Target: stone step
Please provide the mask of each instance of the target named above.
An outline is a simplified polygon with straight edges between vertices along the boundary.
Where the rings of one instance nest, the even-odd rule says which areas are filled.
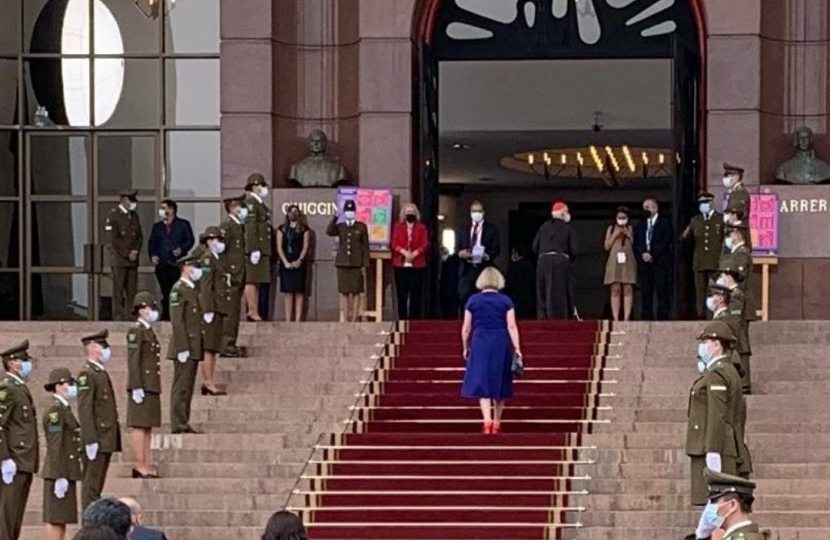
[[[611,423],[597,423],[593,428],[596,433],[626,433],[630,432],[674,434],[685,437],[687,427],[685,422],[628,422],[616,421]],[[747,433],[751,435],[756,434],[783,434],[787,433],[796,434],[823,434],[830,433],[830,422],[810,421],[781,423],[771,422],[754,422],[748,414]]]
[[[671,511],[596,511],[580,514],[581,518],[586,525],[594,527],[644,528],[660,527],[681,528],[695,525],[700,515],[700,509],[686,509]],[[830,511],[805,511],[798,510],[789,512],[769,511],[753,511],[752,519],[763,526],[775,529],[782,528],[822,528],[830,530]]]
[[[641,422],[663,422],[686,423],[688,412],[686,408],[662,409],[629,409],[614,407],[613,409],[597,411],[598,418],[622,422],[630,421]],[[802,423],[807,423],[824,420],[825,415],[813,408],[787,408],[789,409],[750,407],[747,417],[752,419],[749,425],[766,422],[789,422],[796,418]]]
[[[645,498],[650,494],[689,496],[690,482],[687,475],[681,477],[627,478],[616,476],[605,478],[596,477],[589,480],[572,480],[569,487],[575,490],[586,489],[592,494],[627,494],[638,495]],[[789,478],[777,479],[764,477],[756,474],[754,480],[757,484],[756,493],[770,496],[785,495],[799,496],[803,494],[830,494],[830,479],[818,478]]]
[[[591,459],[599,463],[613,464],[618,463],[629,463],[633,464],[648,463],[670,464],[677,463],[687,463],[689,459],[681,445],[666,449],[615,449],[599,448],[595,450],[582,450],[579,454],[579,460]],[[755,439],[750,439],[749,444],[754,464],[785,464],[830,463],[830,448],[822,447],[808,447],[782,448],[780,440],[778,446],[757,447]]]
[[[684,462],[643,464],[637,463],[597,463],[593,465],[574,465],[574,469],[578,475],[587,474],[596,480],[601,478],[606,479],[614,478],[631,479],[688,479],[690,467],[688,460]],[[795,479],[826,478],[830,472],[830,463],[807,463],[785,464],[779,463],[765,464],[754,465],[754,477],[760,479]]]
[[[265,528],[265,521],[257,526],[241,527],[236,526],[232,527],[170,526],[164,529],[166,537],[173,540],[260,540]],[[31,526],[23,528],[20,540],[43,540],[45,528],[41,526]],[[77,530],[77,526],[68,526],[66,538],[71,538]],[[155,525],[146,520],[147,525]]]
[[[694,525],[690,524],[686,527],[654,527],[646,528],[624,527],[587,527],[565,532],[562,539],[569,540],[629,540],[633,538],[669,538],[680,539],[693,532]],[[796,526],[791,528],[776,528],[772,530],[770,540],[826,540],[830,535],[830,528],[804,528]],[[758,520],[762,531],[769,528],[759,519]]]
[[[622,494],[618,495],[600,494],[595,493],[588,495],[573,495],[569,497],[569,504],[586,507],[585,521],[589,521],[594,512],[629,510],[627,511],[661,511],[665,512],[684,511],[691,507],[691,497],[687,494],[675,494],[669,495],[655,494],[645,497],[638,494]],[[830,494],[808,495],[800,494],[756,494],[753,508],[755,512],[764,511],[797,511],[826,512],[830,507]]]

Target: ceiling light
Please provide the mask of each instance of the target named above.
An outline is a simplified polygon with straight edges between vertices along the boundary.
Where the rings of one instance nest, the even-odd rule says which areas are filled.
[[[146,18],[155,20],[160,16],[161,8],[161,3],[166,0],[134,0],[134,2],[136,7]],[[167,6],[165,10],[165,15],[171,11],[176,7],[176,0],[167,0]]]

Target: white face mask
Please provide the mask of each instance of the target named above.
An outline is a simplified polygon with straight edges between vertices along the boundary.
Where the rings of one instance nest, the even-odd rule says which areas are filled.
[[[99,356],[100,363],[102,364],[106,364],[110,361],[111,357],[111,352],[112,354],[111,348],[107,347],[103,348]]]
[[[732,177],[729,175],[724,175],[722,180],[723,184],[726,189],[730,189],[732,186]]]
[[[354,221],[355,217],[355,211],[344,211],[344,216],[347,221]]]
[[[158,215],[160,219],[165,219],[167,218],[166,211],[163,209],[159,209],[158,211]]]
[[[135,202],[129,202],[128,207],[129,210],[131,211],[135,211],[137,207],[137,203]]]
[[[626,226],[628,223],[628,219],[619,219],[618,217],[617,222],[617,224],[621,226]]]
[[[199,281],[201,278],[203,274],[203,272],[201,268],[193,268],[191,274],[191,279],[194,283]]]
[[[247,207],[243,207],[241,208],[240,208],[237,214],[238,218],[242,221],[246,220],[248,216],[248,209]]]
[[[214,244],[213,249],[214,253],[220,255],[224,252],[226,248],[226,244],[223,242],[219,241]]]
[[[268,195],[269,191],[268,187],[262,186],[261,186],[259,190],[259,196],[264,199]]]
[[[472,212],[471,213],[471,218],[474,223],[478,223],[482,222],[484,217],[484,213],[479,211],[474,211]]]
[[[157,310],[151,310],[149,314],[148,315],[147,322],[151,324],[156,323],[159,319],[159,311]]]

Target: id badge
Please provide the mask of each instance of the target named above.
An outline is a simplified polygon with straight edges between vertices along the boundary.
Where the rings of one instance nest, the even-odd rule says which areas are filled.
[[[626,253],[624,252],[618,252],[617,255],[617,263],[620,264],[625,264],[627,260]]]
[[[485,251],[483,246],[478,245],[473,247],[472,251],[472,255],[473,261],[476,265],[482,261]]]

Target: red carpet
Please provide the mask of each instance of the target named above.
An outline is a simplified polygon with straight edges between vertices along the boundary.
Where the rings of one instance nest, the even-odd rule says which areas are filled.
[[[477,402],[460,398],[460,384],[464,373],[459,322],[421,322],[404,324],[393,335],[381,368],[374,371],[352,419],[350,433],[333,437],[318,449],[306,473],[309,484],[304,508],[295,508],[307,523],[311,540],[546,540],[558,538],[565,527],[577,527],[577,509],[568,507],[580,435],[591,429],[606,353],[607,334],[598,323],[561,322],[557,323],[527,322],[519,325],[527,365],[525,377],[514,384],[514,398],[508,402],[500,435],[483,436]]]

